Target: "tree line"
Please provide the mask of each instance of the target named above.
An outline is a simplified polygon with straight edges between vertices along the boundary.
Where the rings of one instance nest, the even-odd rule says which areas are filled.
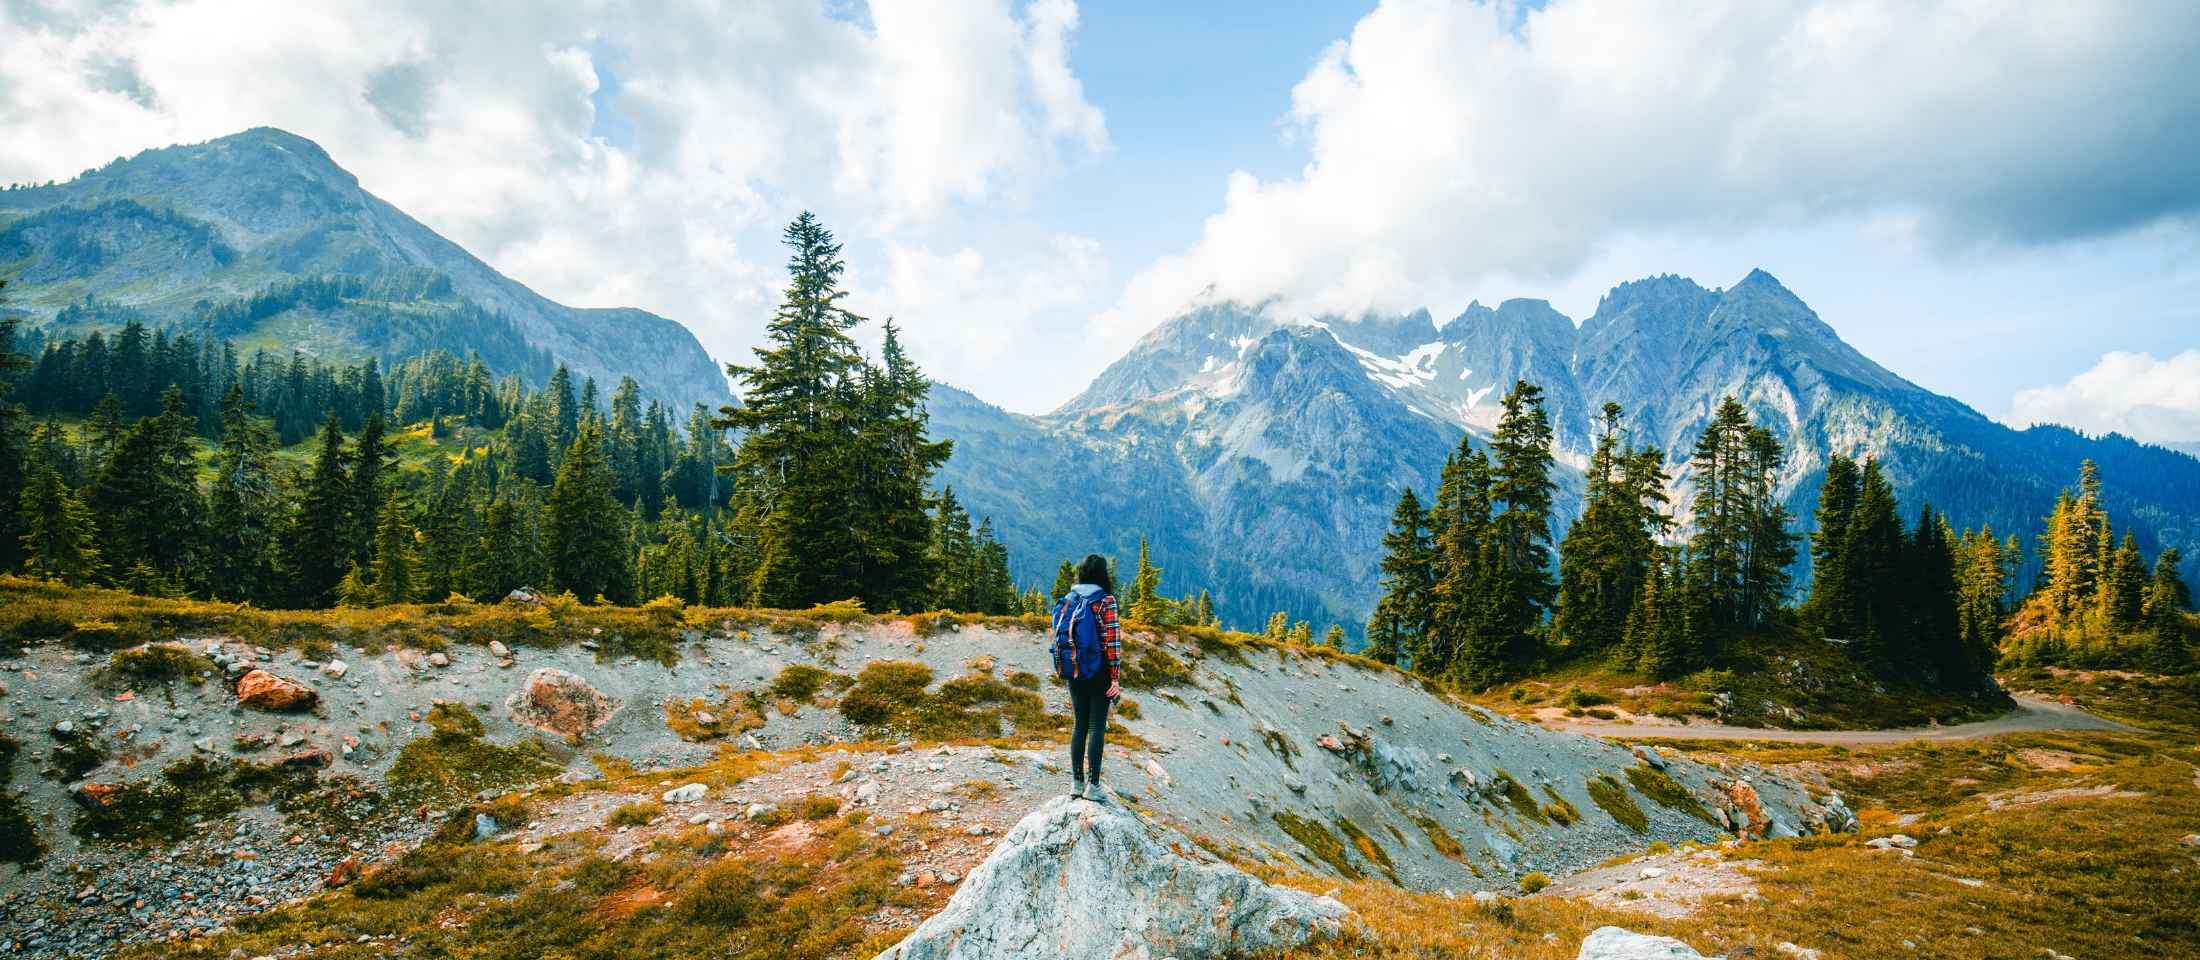
[[[988,518],[977,521],[930,479],[952,448],[927,436],[926,379],[902,349],[890,320],[877,361],[863,355],[847,332],[863,319],[841,308],[839,244],[806,213],[786,229],[791,283],[752,365],[728,367],[746,402],[710,412],[697,405],[682,425],[626,377],[604,404],[595,384],[557,366],[539,389],[515,376],[494,377],[480,360],[431,351],[383,372],[375,360],[340,366],[301,356],[241,358],[226,340],[126,325],[114,334],[36,340],[37,358],[16,351],[17,319],[0,324],[0,488],[22,492],[0,515],[0,568],[63,580],[283,606],[372,605],[464,596],[489,600],[526,586],[622,604],[667,594],[700,604],[798,607],[853,598],[878,611],[951,607],[1009,614],[1025,606]],[[303,463],[281,447],[310,437]],[[301,418],[313,428],[289,438]],[[59,418],[83,417],[73,432]]]
[[[1812,580],[1801,604],[1791,603],[1803,539],[1777,490],[1787,451],[1733,396],[1716,405],[1685,466],[1691,495],[1685,532],[1671,509],[1665,451],[1629,442],[1619,405],[1603,406],[1586,470],[1584,508],[1551,555],[1551,433],[1538,388],[1522,380],[1507,394],[1496,430],[1486,445],[1469,438],[1448,458],[1432,503],[1402,490],[1383,544],[1382,595],[1367,625],[1368,656],[1478,689],[1523,674],[1555,658],[1598,658],[1624,669],[1663,679],[1726,663],[1757,640],[1800,633],[1821,637],[1876,674],[1951,690],[1976,689],[1989,677],[2009,628],[2019,545],[1985,528],[1960,532],[1927,503],[1907,525],[1882,464],[1833,455],[1820,489],[1809,546]],[[2087,479],[2050,522],[2050,538],[2070,542],[2047,561],[2052,578],[2043,589],[2066,624],[2182,623],[2189,601],[2177,583],[2175,551],[2149,575],[2129,539],[2117,547],[2097,506],[2097,480]]]

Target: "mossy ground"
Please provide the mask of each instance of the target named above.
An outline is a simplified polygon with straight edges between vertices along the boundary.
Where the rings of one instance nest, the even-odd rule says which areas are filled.
[[[2200,852],[2182,840],[2200,824],[2199,758],[2188,734],[2086,733],[2013,735],[1975,742],[1832,752],[1787,761],[1826,775],[1858,809],[1862,833],[1746,843],[1720,853],[1729,860],[1757,860],[1758,899],[1717,900],[1691,916],[1668,919],[1545,894],[1481,907],[1367,880],[1346,884],[1336,895],[1359,913],[1362,923],[1340,939],[1270,956],[1269,960],[1453,958],[1571,960],[1587,933],[1604,924],[1681,938],[1707,955],[1778,958],[1783,941],[1818,950],[1827,958],[1929,957],[1962,960],[2038,957],[2184,958],[2200,953]],[[2159,678],[2125,679],[2124,716],[2178,711],[2146,699],[2160,695]],[[1863,841],[1899,831],[1919,838],[1914,858],[1868,848]],[[2025,803],[2060,789],[2104,787],[2137,796],[2075,796]],[[1330,877],[1270,876],[1317,893],[1337,887]],[[1664,790],[1637,780],[1636,789],[1656,800]],[[2107,713],[2112,697],[2094,685]],[[1898,827],[1897,813],[1918,818]]]
[[[1005,737],[1053,742],[1062,738],[1068,719],[1047,710],[1043,696],[985,672],[974,672],[942,682],[936,691],[929,689],[934,675],[930,667],[918,661],[878,661],[867,664],[838,703],[843,716],[860,727],[893,732],[923,740],[993,740]]]

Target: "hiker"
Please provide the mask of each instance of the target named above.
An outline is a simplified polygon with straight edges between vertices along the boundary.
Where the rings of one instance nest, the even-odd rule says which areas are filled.
[[[1120,695],[1120,633],[1117,603],[1106,561],[1098,555],[1088,555],[1078,568],[1078,582],[1056,603],[1053,614],[1055,671],[1069,686],[1074,719],[1070,747],[1073,782],[1072,796],[1104,802],[1106,795],[1101,786],[1101,765],[1108,711]]]

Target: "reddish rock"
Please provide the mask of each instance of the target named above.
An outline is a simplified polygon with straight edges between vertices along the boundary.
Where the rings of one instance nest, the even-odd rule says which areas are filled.
[[[333,757],[327,749],[311,748],[284,756],[279,762],[285,766],[318,768],[329,766],[333,761]]]
[[[540,668],[531,673],[521,688],[507,699],[507,706],[515,721],[574,742],[606,723],[618,705],[576,675],[556,668]]]
[[[77,786],[71,795],[80,804],[88,808],[101,809],[110,806],[114,801],[114,797],[121,789],[119,785],[100,783],[87,783]]]
[[[278,676],[265,670],[254,669],[239,679],[236,690],[240,703],[245,706],[272,712],[281,712],[311,708],[318,700],[317,692],[302,683]]]
[[[363,877],[364,870],[356,856],[347,858],[335,865],[324,881],[326,888],[341,888]]]
[[[1736,833],[1743,839],[1761,839],[1765,837],[1771,821],[1755,788],[1747,780],[1736,780],[1725,789],[1735,813]]]

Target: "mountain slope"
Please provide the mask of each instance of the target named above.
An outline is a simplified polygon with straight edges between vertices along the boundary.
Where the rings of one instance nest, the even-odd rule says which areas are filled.
[[[105,326],[133,319],[213,330],[248,346],[299,347],[321,355],[397,359],[432,348],[479,350],[492,366],[540,379],[557,362],[606,384],[630,373],[653,395],[680,404],[725,401],[724,376],[688,330],[673,321],[634,309],[581,309],[556,304],[505,276],[371,193],[313,142],[277,129],[259,128],[209,142],[147,151],[57,185],[0,191],[0,275],[9,275],[14,306],[65,326]]]
[[[1910,515],[1928,501],[1959,524],[2029,535],[2086,457],[2101,462],[2116,524],[2136,531],[2148,552],[2169,544],[2200,557],[2200,459],[2115,436],[2094,439],[2056,426],[2016,431],[1899,377],[1849,346],[1795,294],[1760,269],[1724,291],[1668,275],[1620,284],[1579,327],[1542,300],[1506,300],[1494,309],[1476,304],[1439,328],[1426,312],[1293,318],[1269,303],[1206,302],[1162,323],[1066,406],[1043,417],[1012,417],[960,395],[933,411],[942,434],[964,438],[946,472],[975,512],[992,514],[1017,556],[1019,577],[1044,583],[1058,559],[1093,550],[1130,558],[1140,532],[1151,536],[1167,592],[1212,586],[1230,623],[1251,626],[1274,610],[1356,631],[1378,594],[1379,539],[1402,487],[1430,494],[1436,469],[1464,432],[1486,437],[1495,426],[1502,394],[1519,378],[1541,385],[1554,423],[1561,469],[1560,526],[1578,509],[1579,474],[1592,442],[1590,417],[1607,400],[1623,404],[1633,441],[1666,449],[1677,478],[1675,502],[1686,512],[1686,458],[1721,396],[1736,395],[1790,447],[1781,489],[1806,528],[1828,455],[1875,456],[1888,466]],[[1090,451],[1065,465],[1051,457],[1068,450]],[[1014,434],[1014,445],[995,443],[996,430]]]

